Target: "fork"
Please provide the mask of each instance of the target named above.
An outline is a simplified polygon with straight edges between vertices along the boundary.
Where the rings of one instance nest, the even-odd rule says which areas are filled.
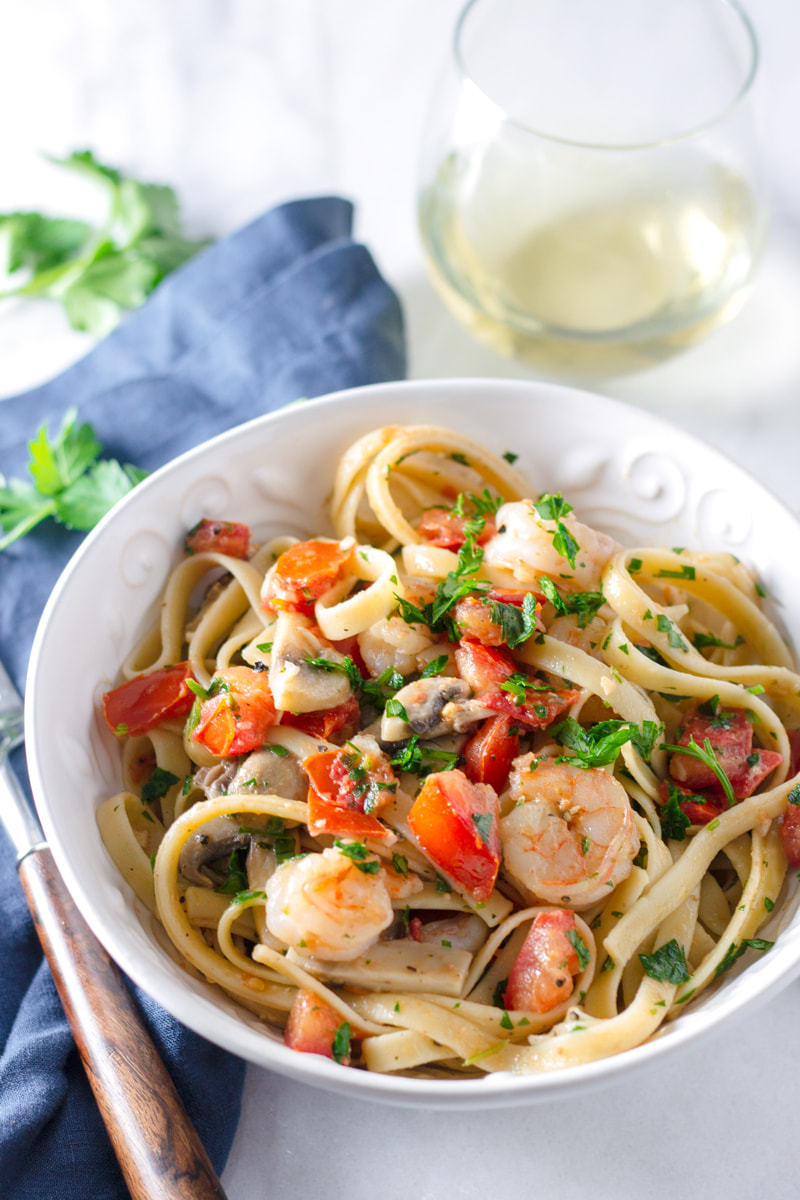
[[[23,742],[23,702],[0,661],[0,817],[16,850],[19,875],[39,938],[105,1125],[133,1200],[225,1200],[225,1193],[117,968],[80,915],[60,875],[36,817],[8,761],[8,754]]]

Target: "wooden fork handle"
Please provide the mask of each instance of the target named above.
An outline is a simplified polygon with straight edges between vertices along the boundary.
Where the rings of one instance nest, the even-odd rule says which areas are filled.
[[[42,846],[30,852],[20,863],[19,873],[40,940],[102,1116],[133,1200],[225,1200],[225,1193],[118,970],[82,918],[66,888],[48,848]]]

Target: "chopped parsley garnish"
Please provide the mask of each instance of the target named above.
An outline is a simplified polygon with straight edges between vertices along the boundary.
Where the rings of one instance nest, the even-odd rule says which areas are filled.
[[[369,874],[377,874],[380,868],[380,862],[372,854],[364,844],[359,842],[347,843],[335,839],[334,844],[341,854],[349,858],[362,873]]]
[[[534,503],[534,508],[541,519],[556,521],[573,511],[572,507],[559,492],[555,494],[545,493],[539,497],[539,501]]]
[[[231,853],[227,865],[227,876],[223,884],[216,889],[218,893],[235,895],[248,889],[248,880],[246,868],[246,858],[247,850],[243,848],[238,848]]]
[[[511,452],[504,452],[502,456],[506,461],[513,465],[518,459],[519,455],[515,453]]]
[[[408,879],[408,861],[406,857],[396,852],[392,854],[391,864],[396,873],[404,878]]]
[[[553,534],[553,546],[557,553],[567,559],[571,568],[575,569],[577,552],[581,549],[561,519],[572,511],[572,506],[558,493],[554,495],[545,492],[533,506],[540,519],[556,522],[556,528]]]
[[[559,760],[581,768],[603,767],[615,761],[623,745],[630,742],[645,761],[649,761],[655,743],[660,733],[660,725],[651,721],[644,721],[641,727],[633,723],[615,720],[599,722],[587,729],[573,718],[568,717],[551,730],[557,743],[573,751],[573,755],[560,757]]]
[[[472,820],[479,835],[484,843],[488,846],[493,824],[493,814],[485,812],[483,813],[472,813]]]
[[[606,602],[602,592],[585,592],[563,595],[559,593],[553,581],[546,575],[541,575],[539,581],[539,586],[542,592],[555,609],[558,614],[565,615],[576,614],[578,628],[583,629],[593,620],[599,609]]]
[[[449,662],[449,655],[441,655],[427,664],[421,673],[421,678],[427,678],[440,675],[446,668]]]
[[[417,605],[395,593],[399,614],[407,624],[425,626],[433,633],[445,633],[451,641],[459,640],[459,631],[450,612],[461,599],[489,589],[489,582],[471,578],[480,567],[483,559],[483,550],[474,544],[474,537],[479,531],[477,522],[472,530],[469,523],[465,530],[467,538],[460,550],[455,570],[448,573],[444,580],[437,586],[433,600]],[[480,517],[479,521],[481,529],[484,521]]]
[[[342,673],[346,675],[353,691],[358,692],[364,683],[361,673],[351,656],[346,656],[342,662],[333,660],[322,655],[317,657],[307,656],[303,660],[307,666],[326,671]]]
[[[566,936],[576,952],[578,957],[580,970],[583,971],[588,965],[591,959],[591,955],[585,943],[576,929],[567,929]]]
[[[744,939],[740,944],[733,943],[729,946],[723,958],[716,969],[715,978],[730,969],[735,963],[749,948],[762,952],[767,952],[775,943],[758,937],[751,939]]]
[[[459,758],[458,753],[445,751],[426,745],[419,745],[418,737],[415,733],[396,757],[390,760],[390,765],[404,771],[416,774],[422,778],[430,774],[453,769]]]
[[[652,955],[641,954],[637,955],[647,976],[657,981],[677,985],[688,981],[691,977],[689,973],[684,948],[673,938],[655,951]]]
[[[683,842],[686,836],[686,831],[692,823],[680,806],[681,800],[688,799],[672,782],[668,780],[668,787],[669,797],[667,802],[663,807],[660,813],[662,833],[663,837]]]
[[[683,564],[679,570],[663,569],[656,572],[654,577],[657,578],[683,579],[692,581],[696,579],[696,570],[694,566]]]
[[[351,1028],[349,1022],[346,1021],[339,1025],[335,1032],[332,1044],[332,1054],[334,1061],[341,1064],[350,1057],[351,1047]]]
[[[179,782],[179,777],[164,768],[156,767],[142,788],[141,797],[142,801],[149,804],[165,796],[171,787]]]
[[[507,1030],[513,1030],[514,1026],[507,1011],[504,1011],[502,1017],[500,1021],[500,1026]]]
[[[501,628],[504,642],[512,650],[530,638],[537,629],[537,608],[534,594],[529,592],[525,594],[521,608],[508,603],[487,599],[492,622]]]
[[[669,645],[684,652],[688,652],[688,646],[685,640],[673,622],[664,613],[659,613],[656,618],[656,627],[658,631],[667,634]]]
[[[698,632],[692,636],[692,641],[696,649],[701,650],[708,648],[718,648],[728,650],[734,650],[744,643],[744,639],[740,634],[734,643],[726,643],[714,635]]]
[[[266,899],[266,893],[262,890],[244,890],[235,894],[232,903],[239,905],[250,902],[259,902]]]
[[[386,701],[385,710],[386,717],[395,717],[399,718],[407,724],[409,723],[408,714],[403,704],[395,698],[391,698]]]

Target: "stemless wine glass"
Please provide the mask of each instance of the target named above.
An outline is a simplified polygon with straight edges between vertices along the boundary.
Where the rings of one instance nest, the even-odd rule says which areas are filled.
[[[692,343],[739,308],[750,287],[765,228],[765,207],[751,92],[759,53],[750,20],[732,0],[472,0],[457,22],[450,63],[433,103],[423,150],[419,214],[423,242],[432,278],[449,307],[474,333],[504,353],[567,376],[611,375],[648,366]]]

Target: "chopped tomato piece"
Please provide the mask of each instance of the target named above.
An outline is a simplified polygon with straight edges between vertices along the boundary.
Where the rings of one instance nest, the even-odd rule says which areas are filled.
[[[424,511],[417,531],[423,539],[432,545],[456,551],[463,546],[467,537],[466,528],[467,523],[473,521],[474,517],[459,515],[449,510],[441,508],[431,508]],[[483,545],[496,534],[496,525],[492,516],[485,516],[483,528],[475,539],[476,544]]]
[[[782,756],[775,751],[752,749],[753,729],[743,710],[733,709],[719,709],[716,715],[708,716],[695,709],[687,716],[677,741],[679,746],[689,746],[691,738],[701,748],[709,741],[719,765],[729,778],[736,799],[743,799],[750,795],[769,773],[783,761]],[[716,793],[722,791],[719,779],[710,766],[693,757],[675,752],[671,756],[669,769],[672,778],[694,792],[708,789]]]
[[[280,609],[310,614],[316,601],[338,581],[350,554],[341,550],[339,543],[313,540],[297,543],[279,556],[262,603],[263,608],[276,610]]]
[[[472,782],[490,784],[498,794],[506,785],[511,763],[519,751],[519,737],[517,732],[511,732],[515,727],[515,719],[502,714],[487,719],[465,745],[464,751],[466,775]]]
[[[349,756],[340,751],[325,751],[310,756],[302,763],[309,779],[309,830],[314,834],[326,833],[339,837],[371,838],[392,843],[396,835],[369,812],[364,812],[364,801],[368,793],[377,800],[377,807],[384,807],[393,794],[379,784],[396,783],[396,779],[390,767],[382,767],[370,772],[365,769],[366,781],[349,777],[347,764],[342,761]],[[363,782],[368,786],[357,796],[357,784]],[[372,789],[370,774],[377,776],[375,780],[378,786]],[[392,779],[385,776],[387,771]]]
[[[554,909],[539,912],[534,919],[509,976],[504,997],[504,1005],[509,1010],[547,1013],[567,999],[574,989],[574,977],[580,973],[580,962],[576,947],[567,935],[571,931],[576,941],[579,936],[573,911]]]
[[[333,1048],[336,1035],[343,1022],[341,1015],[333,1008],[324,1002],[312,991],[300,988],[296,993],[284,1032],[284,1043],[292,1049],[302,1052],[318,1054],[333,1059]],[[347,1053],[338,1060],[343,1064],[349,1066],[352,1060]]]
[[[426,855],[458,886],[466,891],[477,901],[486,902],[492,894],[500,865],[501,849],[499,830],[499,808],[496,793],[488,785],[472,783],[462,771],[456,769],[428,775],[409,813],[409,826]]]
[[[355,696],[350,695],[347,700],[331,709],[299,714],[284,713],[281,723],[301,730],[312,737],[328,741],[344,741],[354,735],[360,727],[360,707]]]
[[[790,802],[785,810],[780,827],[780,834],[782,846],[789,866],[793,868],[800,866],[800,805]]]
[[[561,689],[535,690],[533,687],[525,690],[525,700],[518,704],[516,695],[506,691],[493,692],[481,696],[481,702],[485,707],[511,718],[515,721],[534,728],[546,728],[571,705],[579,699],[581,693],[574,689]]]
[[[673,783],[672,787],[678,795],[678,806],[693,825],[705,825],[721,815],[728,809],[727,801],[718,795],[711,796],[693,792]],[[659,785],[659,794],[664,804],[670,799],[670,783],[665,780]]]
[[[246,558],[249,550],[250,540],[250,530],[246,524],[223,521],[210,520],[204,518],[187,533],[184,544],[185,552],[190,555],[206,552],[214,552],[238,558]]]
[[[507,655],[495,648],[483,645],[478,641],[466,639],[460,642],[455,652],[456,665],[460,675],[473,689],[476,695],[495,690],[517,670],[516,665]]]
[[[751,795],[761,783],[783,760],[783,756],[775,751],[758,749],[751,753],[737,772],[730,777],[734,793],[737,799],[744,799]]]
[[[508,630],[494,618],[498,611],[492,605],[504,604],[516,609],[522,607],[526,593],[493,589],[479,597],[471,596],[465,597],[456,604],[454,614],[456,622],[463,633],[487,646],[497,647],[508,644]],[[541,631],[545,628],[539,617],[542,605],[535,600],[535,614],[534,628]],[[500,595],[512,597],[514,599],[500,599]],[[517,639],[510,644],[516,644]]]
[[[267,730],[276,723],[277,715],[269,683],[268,672],[254,670],[248,667],[238,666],[220,670],[214,676],[210,689],[214,693],[200,703],[199,718],[191,737],[217,757],[241,755],[257,748],[263,744]]]
[[[423,942],[422,933],[422,921],[417,915],[409,920],[409,925],[408,936],[413,940],[419,943]]]
[[[187,683],[193,677],[188,661],[137,676],[106,693],[103,698],[103,710],[106,721],[112,731],[138,735],[149,731],[168,718],[180,718],[186,716],[192,707],[194,696]]]

